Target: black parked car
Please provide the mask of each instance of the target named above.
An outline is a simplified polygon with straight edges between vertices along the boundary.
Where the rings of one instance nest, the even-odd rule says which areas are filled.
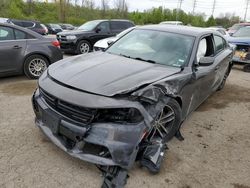
[[[74,30],[75,28],[73,25],[69,24],[68,24],[62,23],[64,24],[59,24],[63,30]]]
[[[56,34],[63,31],[63,30],[59,24],[46,24],[47,30],[48,28],[48,33],[51,34]]]
[[[59,42],[54,39],[45,38],[39,34],[27,29],[18,26],[7,24],[0,24],[0,76],[16,75],[26,73],[24,74],[30,78],[38,78],[43,72],[50,64],[62,59],[62,54],[59,48],[60,46]]]
[[[66,52],[71,52],[79,54],[82,54],[87,53],[93,50],[93,45],[99,40],[109,37],[114,36],[117,34],[130,27],[133,27],[134,25],[131,21],[125,20],[95,20],[86,23],[81,26],[76,30],[72,31],[68,31],[62,32],[57,34],[57,39],[60,41],[61,45],[61,49]]]
[[[136,28],[118,40],[104,52],[96,52],[81,56],[77,56],[66,59],[49,67],[39,80],[39,86],[33,97],[34,111],[36,115],[36,125],[50,138],[53,143],[73,157],[101,165],[100,167],[107,175],[104,183],[125,183],[120,179],[128,177],[124,171],[130,169],[136,160],[153,172],[158,172],[166,147],[166,142],[178,133],[182,122],[205,100],[214,92],[222,89],[231,70],[233,50],[229,46],[224,37],[218,32],[199,28],[180,26],[153,25]],[[110,187],[122,187],[120,185]]]
[[[47,30],[42,26],[40,22],[36,21],[21,20],[11,19],[10,18],[9,22],[22,27],[27,28],[38,33],[42,35],[46,35],[47,34]]]

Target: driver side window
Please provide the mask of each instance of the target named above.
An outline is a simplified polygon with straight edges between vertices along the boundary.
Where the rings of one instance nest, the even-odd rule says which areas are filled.
[[[100,24],[99,24],[98,28],[101,30],[99,31],[105,33],[109,32],[110,28],[109,30],[109,22],[104,22]]]
[[[201,57],[207,57],[212,56],[214,55],[214,51],[213,44],[212,36],[208,36],[206,37],[205,37],[200,40],[197,52],[196,59],[197,57],[197,62],[199,62]]]

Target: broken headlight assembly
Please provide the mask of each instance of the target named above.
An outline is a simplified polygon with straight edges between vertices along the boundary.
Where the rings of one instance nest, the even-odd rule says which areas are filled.
[[[121,109],[99,109],[97,113],[94,122],[98,122],[102,123],[102,122],[121,123],[125,123],[134,124],[143,121],[143,117],[139,111],[135,108],[125,108]]]

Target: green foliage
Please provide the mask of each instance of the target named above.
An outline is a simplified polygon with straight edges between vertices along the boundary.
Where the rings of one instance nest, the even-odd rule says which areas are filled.
[[[216,26],[216,21],[213,16],[210,16],[206,24],[207,27]]]
[[[222,14],[217,18],[215,19],[218,26],[219,25],[225,27],[223,28],[228,28],[235,24],[235,23],[239,23],[240,22],[240,18],[239,16],[235,16],[234,14],[227,13],[225,14],[226,15]]]
[[[20,0],[0,0],[0,17],[14,18],[18,19],[37,20],[41,21],[43,23],[59,23],[63,22],[70,23],[76,25],[81,25],[87,21],[95,19],[104,19],[121,18],[128,19],[132,20],[135,24],[139,25],[150,24],[157,24],[163,21],[172,21],[176,20],[181,21],[186,25],[189,25],[203,27],[213,26],[217,24],[226,27],[228,27],[235,23],[239,22],[239,17],[232,15],[227,14],[215,19],[211,16],[206,23],[205,19],[205,15],[201,14],[188,14],[181,10],[177,10],[163,9],[163,7],[155,8],[150,9],[143,12],[136,11],[129,13],[126,11],[122,11],[118,9],[110,9],[106,8],[105,11],[98,8],[94,8],[92,4],[86,4],[83,6],[74,6],[65,0],[59,1],[56,3],[47,3],[36,1],[28,1],[28,2]]]
[[[23,10],[25,5],[22,0],[10,0],[9,6],[8,9],[7,17],[14,18],[24,18]]]

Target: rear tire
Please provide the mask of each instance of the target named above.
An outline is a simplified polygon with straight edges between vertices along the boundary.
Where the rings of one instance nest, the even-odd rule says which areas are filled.
[[[31,79],[38,79],[47,68],[49,66],[49,62],[44,56],[40,55],[32,55],[25,59],[24,66],[24,72],[27,77]]]
[[[250,64],[246,64],[248,65],[244,65],[243,70],[245,72],[250,72]]]
[[[77,54],[85,54],[91,52],[92,48],[90,43],[88,41],[84,40],[83,40],[79,42],[77,46],[77,52],[76,50]]]
[[[224,87],[226,83],[227,78],[229,75],[230,71],[230,67],[228,67],[226,73],[225,73],[222,81],[220,85],[217,90],[218,91],[222,90]]]

